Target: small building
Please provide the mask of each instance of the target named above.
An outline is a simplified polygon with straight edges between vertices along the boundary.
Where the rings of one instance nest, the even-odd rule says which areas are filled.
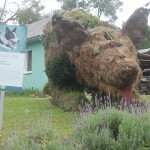
[[[143,70],[143,76],[145,76],[150,77],[150,48],[148,49],[146,49],[138,50],[138,56],[142,70]]]
[[[44,47],[42,41],[42,37],[43,31],[50,18],[47,18],[34,23],[28,25],[27,33],[27,37],[26,54],[25,69],[23,83],[23,89],[33,89],[37,90],[42,91],[45,85],[48,81],[48,79],[45,72],[45,68],[44,51]]]
[[[140,62],[140,66],[141,66],[143,72],[143,76],[141,82],[139,86],[139,91],[142,93],[146,94],[150,94],[150,48],[148,49],[146,49],[138,50],[138,57]]]

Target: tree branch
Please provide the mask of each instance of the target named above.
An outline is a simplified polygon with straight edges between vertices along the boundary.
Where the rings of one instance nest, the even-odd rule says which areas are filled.
[[[18,8],[17,8],[16,12],[7,19],[4,21],[4,23],[5,25],[8,21],[17,19],[17,16],[20,10],[19,6],[16,2],[12,2],[16,4]]]
[[[2,22],[2,20],[6,6],[7,0],[4,1],[4,7],[3,5],[2,11],[0,17],[0,22]]]

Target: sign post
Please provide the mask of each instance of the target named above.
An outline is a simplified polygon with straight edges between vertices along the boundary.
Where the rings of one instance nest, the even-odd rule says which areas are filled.
[[[27,31],[27,27],[25,26],[5,25],[0,25],[0,130],[2,130],[3,126],[3,113],[4,101],[5,91],[21,91],[22,89],[23,75],[24,69],[25,55],[26,41]]]
[[[4,100],[5,92],[4,91],[0,91],[0,132],[3,128],[3,114]]]

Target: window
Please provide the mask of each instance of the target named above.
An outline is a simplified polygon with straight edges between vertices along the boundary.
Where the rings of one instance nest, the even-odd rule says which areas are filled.
[[[26,51],[25,64],[25,73],[30,73],[32,70],[32,51]]]

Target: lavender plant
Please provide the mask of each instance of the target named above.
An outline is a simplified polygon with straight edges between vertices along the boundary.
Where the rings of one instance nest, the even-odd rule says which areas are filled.
[[[150,141],[149,143],[150,135],[150,102],[144,102],[141,100],[133,100],[132,104],[125,103],[123,99],[120,101],[112,101],[109,95],[103,98],[99,98],[95,97],[95,101],[90,101],[86,102],[86,104],[84,100],[80,106],[79,104],[79,108],[80,116],[78,122],[74,127],[72,135],[67,139],[62,138],[62,139],[58,138],[53,132],[52,128],[52,124],[48,125],[44,124],[39,120],[38,126],[30,126],[30,130],[18,133],[12,132],[10,131],[6,136],[5,149],[8,150],[128,150],[150,150]],[[38,118],[42,118],[40,115]]]
[[[140,150],[142,149],[147,150],[150,148],[150,144],[148,139],[150,139],[150,119],[146,118],[144,113],[140,114],[130,113],[126,111],[119,110],[112,108],[107,108],[103,110],[102,109],[96,112],[94,112],[83,117],[83,120],[76,127],[73,133],[73,137],[72,141],[74,141],[75,142],[71,145],[74,145],[74,149],[77,150],[79,146],[81,150],[115,150],[132,150],[137,149],[135,150]]]
[[[95,100],[93,101],[88,102],[88,103],[84,101],[83,100],[81,105],[79,105],[79,111],[81,115],[87,113],[87,114],[99,111],[100,110],[102,110],[110,108],[114,108],[119,110],[126,111],[132,113],[139,114],[137,115],[143,114],[150,111],[150,104],[149,102],[142,99],[134,99],[133,98],[132,103],[127,103],[123,98],[117,97],[116,100],[112,100],[112,99],[110,95],[106,95],[106,96],[98,98],[99,97],[95,96]]]

